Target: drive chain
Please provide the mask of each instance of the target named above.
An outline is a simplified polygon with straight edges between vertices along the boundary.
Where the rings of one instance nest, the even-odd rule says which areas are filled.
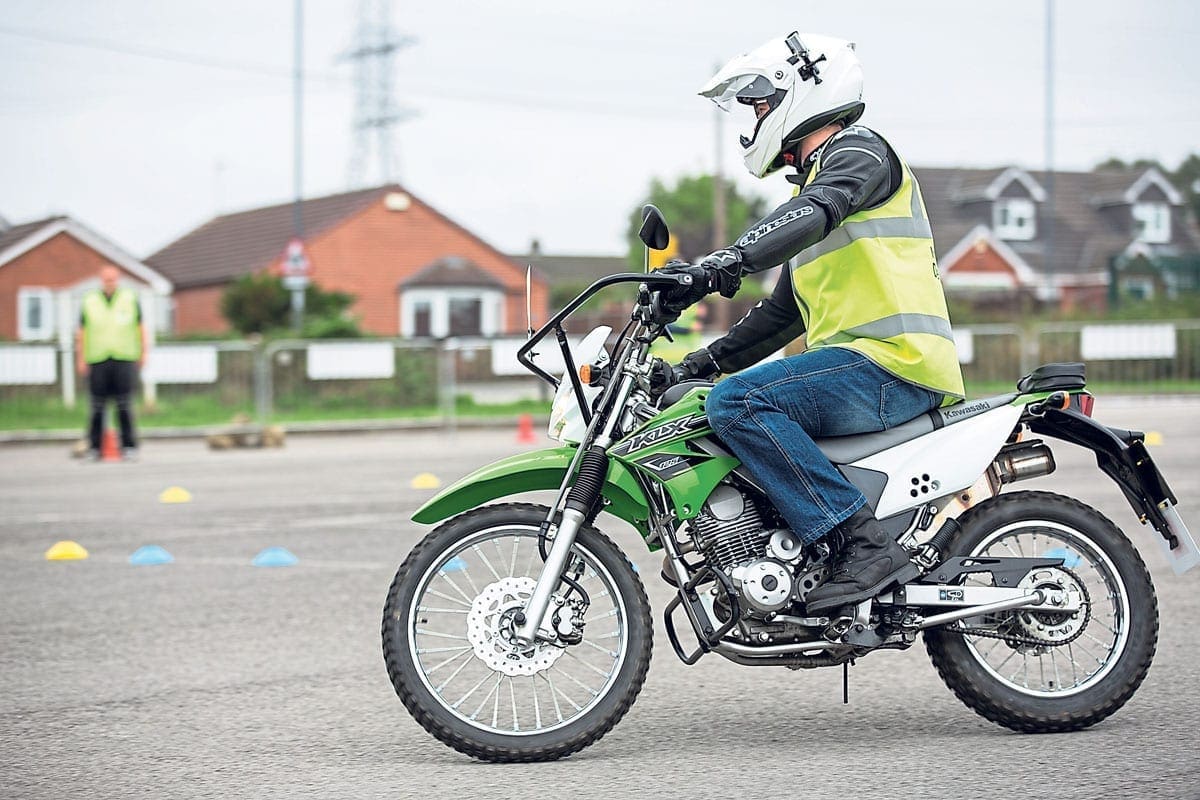
[[[1052,646],[1061,646],[1071,643],[1081,636],[1090,621],[1090,595],[1085,584],[1070,570],[1064,567],[1055,567],[1071,576],[1083,594],[1081,605],[1084,615],[1082,622],[1071,635],[1066,638],[1055,641],[1040,639],[1034,637],[1010,633],[1002,633],[988,629],[960,627],[946,627],[945,630],[958,634],[976,636],[982,638],[1000,639],[1011,645]]]

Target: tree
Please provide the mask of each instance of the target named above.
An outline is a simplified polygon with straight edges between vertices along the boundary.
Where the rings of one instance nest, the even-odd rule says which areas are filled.
[[[713,250],[714,226],[714,202],[713,175],[684,175],[670,188],[658,178],[652,179],[646,202],[653,203],[663,212],[672,236],[678,247],[678,257],[690,260],[698,259]],[[763,216],[766,204],[764,199],[756,196],[742,196],[731,181],[725,180],[726,230],[730,242],[753,222]],[[628,260],[632,268],[640,271],[643,265],[644,247],[636,235],[642,223],[641,209],[644,202],[631,211],[627,237],[629,248]]]
[[[243,334],[256,333],[260,334],[287,329],[290,324],[290,293],[283,285],[281,277],[267,273],[246,274],[235,280],[226,288],[221,300],[222,314],[231,326]],[[336,338],[362,336],[357,322],[349,313],[349,309],[356,299],[354,295],[336,291],[325,291],[313,282],[305,289],[305,310],[302,334],[309,338]]]
[[[289,295],[279,277],[264,273],[243,275],[232,282],[223,293],[221,300],[221,313],[232,327],[244,335],[254,333],[260,334],[285,322],[290,306]]]

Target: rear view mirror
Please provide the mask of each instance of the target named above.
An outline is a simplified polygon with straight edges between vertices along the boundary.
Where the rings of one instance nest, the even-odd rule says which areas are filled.
[[[669,232],[662,214],[658,208],[651,204],[646,204],[642,210],[643,221],[638,234],[641,241],[649,248],[655,250],[665,250],[669,243]]]

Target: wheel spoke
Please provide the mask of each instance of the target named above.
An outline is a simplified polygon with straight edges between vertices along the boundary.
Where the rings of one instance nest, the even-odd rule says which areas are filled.
[[[464,606],[469,609],[471,608],[471,603],[463,601],[429,588],[425,592],[438,598]]]
[[[534,678],[541,676],[547,683],[551,692],[551,697],[557,720],[560,723],[564,721],[555,688],[551,679],[548,674],[542,673],[537,673]]]
[[[450,634],[431,631],[419,628],[415,629],[415,634],[425,635],[440,638],[456,639],[466,641],[468,637],[460,635]]]
[[[520,729],[518,718],[517,705],[515,695],[514,681],[512,676],[508,676],[512,708],[513,730],[518,732]]]
[[[484,697],[475,711],[469,718],[475,720],[494,693],[498,697],[497,688],[503,676],[502,674],[496,674],[497,681],[490,687],[488,692]],[[480,682],[486,681],[492,675],[486,675]]]
[[[471,659],[467,659],[452,672],[450,676],[435,688],[435,691],[439,694],[441,694],[443,690],[465,667],[471,663]],[[426,672],[427,676],[432,670]],[[457,658],[458,656],[453,657]]]
[[[474,648],[465,648],[465,649],[429,668],[424,670],[424,671],[427,676],[439,669],[447,665],[473,649]],[[470,663],[469,658],[468,661],[463,663]]]
[[[473,602],[475,598],[463,591],[449,576],[444,573],[439,573],[439,577],[447,583],[464,598],[468,606]]]
[[[501,577],[484,554],[478,544],[472,546],[472,548],[476,553],[485,565],[491,572],[497,581],[501,579]]]
[[[415,652],[419,655],[471,650],[473,649],[469,644],[468,646],[458,647],[423,648],[418,648]]]
[[[417,611],[425,613],[439,613],[462,614],[468,614],[470,610],[441,608],[436,607],[418,606]]]

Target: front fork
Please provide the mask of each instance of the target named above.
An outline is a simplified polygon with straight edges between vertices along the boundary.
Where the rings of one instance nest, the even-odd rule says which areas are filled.
[[[520,646],[531,647],[536,643],[553,594],[561,583],[576,537],[600,499],[608,468],[607,448],[611,445],[613,431],[634,385],[636,375],[625,373],[615,388],[617,398],[611,404],[603,397],[598,407],[612,409],[603,420],[599,414],[594,416],[584,441],[592,441],[591,445],[577,456],[580,468],[569,470],[546,523],[550,525],[561,507],[561,516],[542,570],[531,597],[522,614],[516,617],[515,639]],[[591,437],[592,429],[602,425],[599,435]]]

